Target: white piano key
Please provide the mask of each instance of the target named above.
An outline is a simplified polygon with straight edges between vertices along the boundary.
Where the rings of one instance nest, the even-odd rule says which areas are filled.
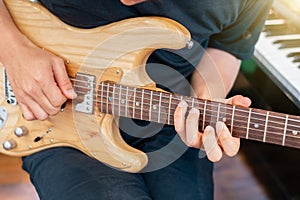
[[[287,95],[289,96],[293,96],[294,99],[298,99],[300,104],[300,74],[299,63],[293,62],[293,58],[288,56],[289,53],[298,52],[300,51],[300,47],[292,48],[287,48],[279,49],[280,44],[274,44],[275,41],[279,40],[283,40],[300,39],[300,34],[296,34],[275,36],[266,36],[266,33],[262,33],[257,44],[255,48],[254,57],[261,62],[263,70],[268,72],[266,74],[270,73],[276,80],[276,82],[280,83],[279,87],[284,87],[288,90]]]

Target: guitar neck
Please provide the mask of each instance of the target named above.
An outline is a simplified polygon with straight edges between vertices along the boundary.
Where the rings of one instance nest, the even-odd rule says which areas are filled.
[[[154,91],[141,88],[130,87],[112,83],[103,82],[98,86],[99,90],[97,93],[97,106],[100,112],[125,117],[172,125],[174,125],[174,112],[178,104],[181,100],[185,100],[188,104],[188,110],[194,107],[200,110],[199,125],[199,130],[203,131],[207,125],[214,126],[217,121],[223,121],[228,127],[233,136],[241,138],[253,140],[280,145],[285,146],[300,148],[300,116],[290,115],[253,108],[246,108],[208,100],[201,99],[163,92]]]

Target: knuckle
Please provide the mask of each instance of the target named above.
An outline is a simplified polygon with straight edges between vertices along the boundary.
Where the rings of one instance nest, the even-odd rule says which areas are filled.
[[[59,65],[64,65],[64,62],[62,58],[55,56],[54,55],[52,60],[54,64]]]
[[[54,107],[58,109],[60,108],[62,104],[66,101],[66,99],[63,95],[59,94],[61,95],[56,95],[56,98],[51,99],[51,103],[53,106]]]
[[[59,112],[60,108],[61,107],[54,107],[51,109],[47,111],[49,112],[47,112],[50,116],[54,116],[55,115]]]

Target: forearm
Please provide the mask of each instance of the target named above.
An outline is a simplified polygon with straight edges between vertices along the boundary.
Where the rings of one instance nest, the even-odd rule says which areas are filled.
[[[13,53],[14,55],[14,50],[19,44],[24,43],[30,43],[30,42],[18,29],[14,23],[3,1],[1,0],[0,1],[0,32],[1,36],[0,45],[0,52],[1,50],[0,57],[0,62],[4,62],[4,60],[12,58],[11,57]]]
[[[191,82],[194,91],[194,95],[200,98],[212,99],[213,98],[225,98],[228,93],[231,89],[234,83],[239,70],[241,61],[232,55],[224,51],[212,48],[208,48],[202,59],[197,67],[197,68],[193,74]]]

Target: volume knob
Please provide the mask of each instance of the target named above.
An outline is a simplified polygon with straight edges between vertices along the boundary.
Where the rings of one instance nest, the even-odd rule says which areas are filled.
[[[24,126],[20,126],[20,127],[15,128],[14,132],[16,136],[20,137],[23,136],[27,135],[29,133],[28,128]]]
[[[3,148],[7,150],[10,150],[16,147],[17,146],[17,142],[13,139],[9,139],[11,140],[4,141],[3,144]]]

